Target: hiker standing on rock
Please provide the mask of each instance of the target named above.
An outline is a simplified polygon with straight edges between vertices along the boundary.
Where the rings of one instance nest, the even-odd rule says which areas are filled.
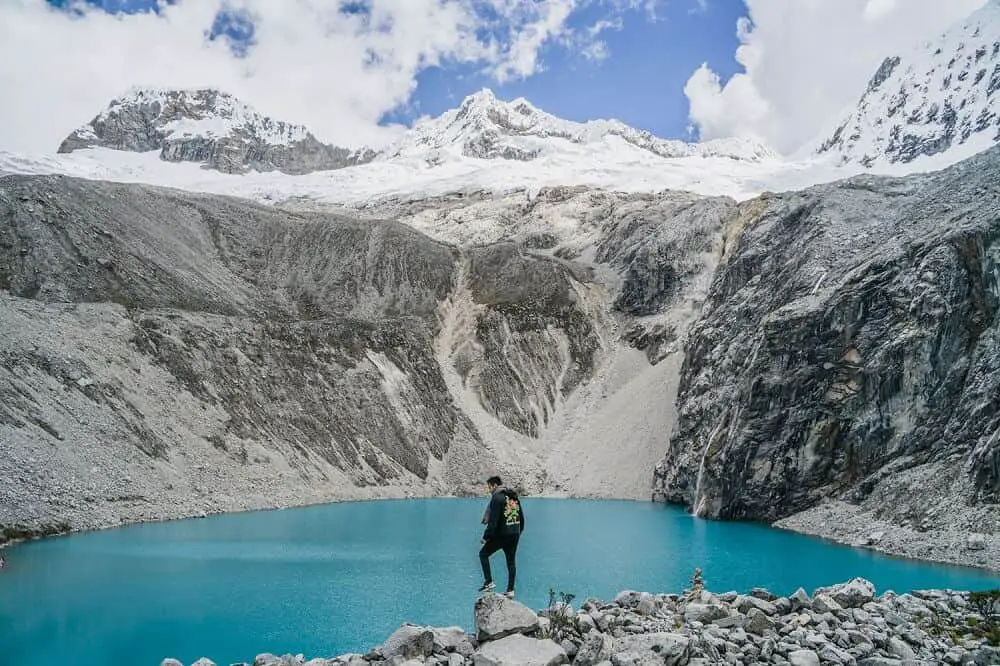
[[[489,557],[499,550],[503,550],[505,556],[508,574],[508,581],[506,595],[509,599],[514,597],[516,570],[515,558],[520,536],[524,529],[525,522],[523,508],[516,492],[504,486],[499,476],[492,476],[487,481],[487,487],[491,498],[483,521],[486,525],[481,543],[482,547],[479,554],[484,576],[484,582],[478,592],[487,592],[495,588],[491,572]]]

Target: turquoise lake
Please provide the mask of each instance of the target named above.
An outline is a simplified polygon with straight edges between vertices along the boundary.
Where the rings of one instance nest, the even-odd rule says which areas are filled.
[[[203,655],[222,665],[251,660],[260,652],[304,654],[307,658],[365,651],[381,642],[403,622],[471,628],[473,605],[481,578],[477,554],[485,499],[436,499],[346,503],[135,526],[26,543],[8,551],[8,567],[0,572],[0,666],[158,665],[168,655],[189,664]],[[526,527],[518,558],[518,599],[536,609],[545,606],[549,588],[608,599],[622,589],[676,592],[686,587],[694,566],[703,567],[707,588],[718,592],[764,586],[781,595],[862,576],[874,581],[880,591],[942,587],[980,589],[1000,586],[1000,578],[979,571],[894,559],[756,525],[697,520],[678,508],[643,502],[524,499]],[[501,553],[493,557],[494,578],[501,587],[507,578]]]

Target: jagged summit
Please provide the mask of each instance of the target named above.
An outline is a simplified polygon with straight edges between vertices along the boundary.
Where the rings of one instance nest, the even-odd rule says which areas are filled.
[[[408,156],[426,156],[433,161],[449,157],[469,157],[481,159],[510,159],[528,161],[560,150],[562,141],[580,145],[616,140],[664,158],[693,157],[727,157],[740,160],[757,161],[776,157],[775,153],[761,142],[748,139],[726,139],[697,144],[663,139],[615,120],[597,120],[580,123],[559,118],[538,108],[522,97],[508,102],[501,100],[487,88],[466,97],[459,106],[436,117],[420,121],[398,142],[386,151],[387,157]]]
[[[224,172],[238,173],[253,169],[260,171],[278,170],[293,174],[348,166],[368,161],[375,156],[370,150],[357,152],[321,143],[304,126],[278,121],[263,115],[230,94],[212,89],[165,90],[146,88],[134,88],[114,101],[86,125],[73,132],[60,146],[58,152],[67,153],[78,149],[99,147],[138,152],[159,150],[161,158],[167,161],[194,161]]]
[[[817,153],[839,154],[841,162],[858,162],[869,168],[877,163],[907,163],[919,157],[940,154],[962,145],[974,151],[1000,141],[1000,0],[991,0],[985,6],[949,29],[937,39],[923,44],[909,53],[886,58],[873,77],[858,103],[817,148]]]
[[[414,158],[432,165],[445,161],[466,159],[530,161],[543,156],[567,157],[575,163],[593,154],[599,161],[620,156],[633,163],[635,149],[659,158],[720,157],[753,163],[778,157],[765,144],[751,139],[728,139],[699,143],[665,140],[615,120],[598,120],[581,123],[559,118],[538,108],[523,98],[503,102],[488,88],[467,96],[457,108],[418,122],[395,143],[380,152],[369,149],[354,151],[321,143],[303,126],[270,119],[230,94],[214,89],[187,89],[171,90],[136,88],[111,102],[105,110],[65,139],[57,152],[66,153],[90,147],[137,152],[159,151],[161,159],[172,162],[191,161],[227,173],[279,170],[293,175],[364,164],[375,159]],[[589,147],[600,148],[600,153],[590,153]]]

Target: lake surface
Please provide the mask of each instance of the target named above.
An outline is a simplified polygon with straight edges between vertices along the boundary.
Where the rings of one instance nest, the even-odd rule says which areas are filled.
[[[481,579],[477,556],[485,498],[358,502],[142,525],[21,544],[8,552],[8,568],[0,572],[0,666],[158,665],[168,655],[188,664],[205,655],[221,665],[252,660],[257,653],[304,653],[307,658],[368,651],[404,622],[472,628],[472,609]],[[756,525],[712,522],[693,518],[680,509],[649,502],[524,499],[526,527],[518,558],[518,599],[537,610],[547,603],[549,588],[608,599],[622,589],[677,593],[686,587],[695,566],[703,567],[707,588],[718,592],[764,586],[781,595],[862,576],[874,581],[880,591],[943,587],[981,589],[1000,586],[999,578],[974,570],[894,559]],[[502,553],[493,557],[494,578],[502,588],[506,575]]]

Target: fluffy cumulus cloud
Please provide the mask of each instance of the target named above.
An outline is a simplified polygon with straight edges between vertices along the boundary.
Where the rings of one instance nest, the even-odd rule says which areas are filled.
[[[652,12],[653,0],[172,0],[159,0],[157,11],[111,13],[76,0],[64,0],[71,10],[54,8],[45,0],[1,0],[0,5],[0,90],[6,91],[0,109],[0,148],[51,152],[62,138],[132,86],[173,87],[219,87],[244,99],[268,115],[308,125],[321,138],[349,146],[385,142],[396,129],[380,127],[378,121],[386,113],[411,99],[420,70],[437,65],[473,67],[500,81],[532,76],[544,66],[540,54],[549,46],[574,49],[588,57],[605,54],[599,34],[614,25],[615,17],[626,11]],[[591,26],[572,27],[574,13],[597,6],[610,22],[595,32]]]
[[[749,16],[736,26],[740,44],[734,56],[744,71],[723,82],[708,66],[701,66],[690,78],[684,90],[690,105],[690,118],[702,139],[751,135],[764,139],[781,152],[794,153],[828,129],[858,100],[871,76],[885,57],[906,52],[942,32],[948,26],[986,4],[985,0],[764,0],[745,0]]]

